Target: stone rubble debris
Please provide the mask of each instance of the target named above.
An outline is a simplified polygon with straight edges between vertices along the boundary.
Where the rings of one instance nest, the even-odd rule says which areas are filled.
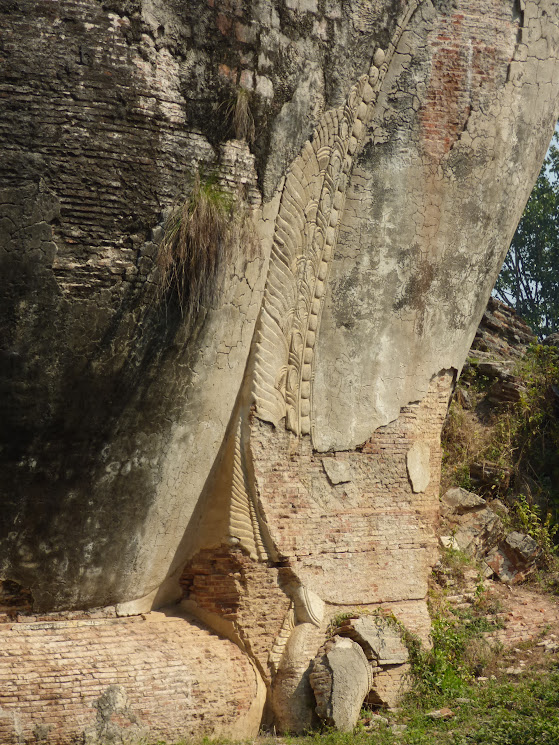
[[[426,712],[426,716],[432,719],[449,719],[456,715],[454,713],[450,708],[444,707],[437,710],[433,710],[427,713]]]
[[[407,648],[403,644],[399,630],[391,621],[379,616],[364,616],[342,620],[336,629],[336,635],[322,646],[313,662],[309,678],[316,700],[316,712],[322,721],[342,731],[350,731],[355,727],[363,703],[394,708],[403,691],[403,681],[409,669]],[[371,716],[369,724],[380,721]]]
[[[487,564],[494,572],[501,581],[513,584],[523,581],[530,572],[534,569],[541,552],[535,540],[524,534],[515,531],[510,534],[486,555],[485,560]]]
[[[322,721],[340,731],[349,732],[353,730],[358,720],[362,704],[372,684],[373,674],[368,661],[361,647],[350,639],[336,636],[327,642],[319,651],[313,662],[310,681],[316,700],[316,712]]]
[[[517,531],[506,532],[505,527],[500,515],[506,515],[507,509],[503,503],[496,499],[489,503],[481,497],[464,489],[457,487],[448,490],[441,499],[441,516],[450,534],[441,536],[439,540],[444,547],[460,550],[477,560],[484,560],[486,578],[496,576],[500,581],[515,585],[524,580],[536,567],[541,551],[533,538]]]
[[[476,353],[476,357],[482,357],[485,353],[492,358],[504,359],[521,358],[526,352],[529,346],[538,340],[527,323],[515,313],[513,309],[495,298],[491,296],[476,333],[472,346],[472,352]]]

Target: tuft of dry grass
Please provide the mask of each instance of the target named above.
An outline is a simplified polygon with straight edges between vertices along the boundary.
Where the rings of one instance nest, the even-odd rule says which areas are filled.
[[[479,458],[481,453],[485,452],[492,436],[492,432],[489,426],[478,417],[474,411],[464,409],[456,398],[452,403],[442,431],[443,459],[441,478],[441,494],[451,487],[457,485],[470,490],[472,486],[470,479],[470,466],[473,461]]]
[[[233,131],[236,139],[245,141],[250,144],[254,141],[256,133],[255,123],[251,108],[252,95],[251,92],[242,87],[238,87],[235,93],[227,100],[216,106],[216,110],[224,113],[225,117]]]
[[[164,229],[164,235],[159,247],[156,262],[158,269],[158,299],[162,300],[172,293],[177,297],[182,316],[191,318],[212,301],[216,287],[219,270],[225,262],[234,259],[241,247],[247,257],[253,258],[259,246],[250,210],[240,190],[236,196],[220,187],[215,179],[202,180],[197,171],[189,196],[171,212]]]
[[[251,97],[250,92],[243,88],[239,88],[235,100],[232,113],[232,121],[236,139],[243,140],[249,143],[253,143],[255,136],[255,124],[250,105],[251,101]]]

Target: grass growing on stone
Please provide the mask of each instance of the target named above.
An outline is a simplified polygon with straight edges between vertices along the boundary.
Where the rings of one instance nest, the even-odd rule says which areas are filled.
[[[229,251],[230,243],[230,228],[233,206],[231,195],[221,189],[214,178],[202,181],[197,171],[189,197],[172,212],[166,223],[164,235],[157,255],[160,297],[165,296],[171,289],[175,292],[182,312],[188,315],[196,311],[209,300],[213,291],[217,273]]]
[[[156,262],[158,269],[158,300],[168,298],[172,293],[178,302],[182,315],[187,318],[195,315],[212,301],[217,285],[218,273],[225,263],[233,261],[241,250],[245,258],[253,259],[259,251],[259,244],[250,210],[241,184],[235,195],[223,188],[216,177],[203,178],[196,172],[189,194],[171,213],[166,222],[163,238],[159,246]]]

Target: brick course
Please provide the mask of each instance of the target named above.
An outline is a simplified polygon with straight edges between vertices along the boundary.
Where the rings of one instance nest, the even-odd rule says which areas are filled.
[[[4,745],[43,742],[59,745],[108,738],[111,732],[127,737],[145,736],[149,741],[159,739],[172,742],[189,737],[208,735],[234,735],[236,724],[249,710],[257,691],[255,670],[234,644],[215,635],[192,620],[181,616],[156,613],[127,618],[106,617],[106,610],[87,618],[75,619],[72,614],[53,614],[52,619],[36,621],[20,615],[18,621],[0,623],[0,743]]]
[[[404,407],[399,418],[385,427],[379,428],[357,451],[320,454],[313,452],[309,437],[297,442],[286,432],[255,421],[253,425],[252,444],[256,476],[263,513],[282,561],[290,565],[299,578],[330,604],[357,605],[424,598],[427,591],[427,578],[436,550],[435,528],[438,517],[438,495],[440,471],[440,432],[447,408],[453,376],[450,371],[444,371],[433,379],[431,389],[423,400]],[[413,493],[406,467],[406,454],[415,441],[427,442],[430,448],[430,482],[424,493]],[[351,481],[334,485],[328,479],[322,461],[326,458],[334,458],[348,464]]]

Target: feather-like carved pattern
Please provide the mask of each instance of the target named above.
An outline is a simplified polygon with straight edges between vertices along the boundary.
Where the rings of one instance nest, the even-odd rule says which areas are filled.
[[[325,112],[315,130],[311,141],[305,143],[300,154],[291,165],[286,177],[276,220],[269,272],[264,294],[256,341],[255,382],[253,396],[257,416],[276,425],[286,416],[286,427],[298,435],[311,433],[312,364],[327,279],[345,203],[347,185],[355,156],[363,142],[388,67],[402,35],[416,9],[425,0],[413,0],[406,7],[387,50],[375,52],[369,74],[362,76],[352,88],[345,103],[337,109]],[[280,335],[284,335],[285,343],[278,340]]]

